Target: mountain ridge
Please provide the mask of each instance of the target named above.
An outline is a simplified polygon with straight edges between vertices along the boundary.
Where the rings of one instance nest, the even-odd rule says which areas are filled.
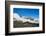
[[[24,18],[25,16],[20,17],[20,15],[16,13],[14,13],[13,16],[14,19],[12,20],[17,21],[22,21],[24,24],[24,22],[28,22],[32,23],[30,22],[35,23],[39,23],[39,22],[34,20],[33,18],[33,20]]]

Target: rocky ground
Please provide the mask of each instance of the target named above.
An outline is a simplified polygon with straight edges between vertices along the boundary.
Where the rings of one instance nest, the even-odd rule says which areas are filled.
[[[14,21],[14,26],[13,24],[14,28],[25,27],[39,27],[39,22],[38,24],[34,23],[31,23],[27,22],[23,23],[22,21]]]

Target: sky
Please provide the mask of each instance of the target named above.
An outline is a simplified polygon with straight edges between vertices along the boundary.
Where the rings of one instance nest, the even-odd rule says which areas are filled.
[[[23,8],[13,8],[13,13],[18,13],[19,15],[28,17],[39,18],[39,9],[35,9]]]

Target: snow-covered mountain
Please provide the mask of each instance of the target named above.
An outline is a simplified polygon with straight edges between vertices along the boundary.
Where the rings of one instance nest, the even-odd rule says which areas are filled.
[[[14,12],[13,17],[14,19],[12,20],[16,21],[17,20],[18,21],[27,22],[27,21],[31,23],[39,23],[37,20],[37,22],[34,20],[24,18],[25,16],[24,17],[22,16],[21,18],[19,14],[15,13]]]

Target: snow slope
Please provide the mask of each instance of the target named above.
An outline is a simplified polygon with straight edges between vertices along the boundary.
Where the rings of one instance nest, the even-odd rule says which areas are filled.
[[[33,21],[29,19],[23,18],[25,17],[20,17],[20,15],[16,13],[13,14],[13,15],[15,19],[14,18],[14,22],[15,20],[24,22],[28,22],[26,21],[33,23],[38,23],[40,22],[35,22],[33,19]]]

